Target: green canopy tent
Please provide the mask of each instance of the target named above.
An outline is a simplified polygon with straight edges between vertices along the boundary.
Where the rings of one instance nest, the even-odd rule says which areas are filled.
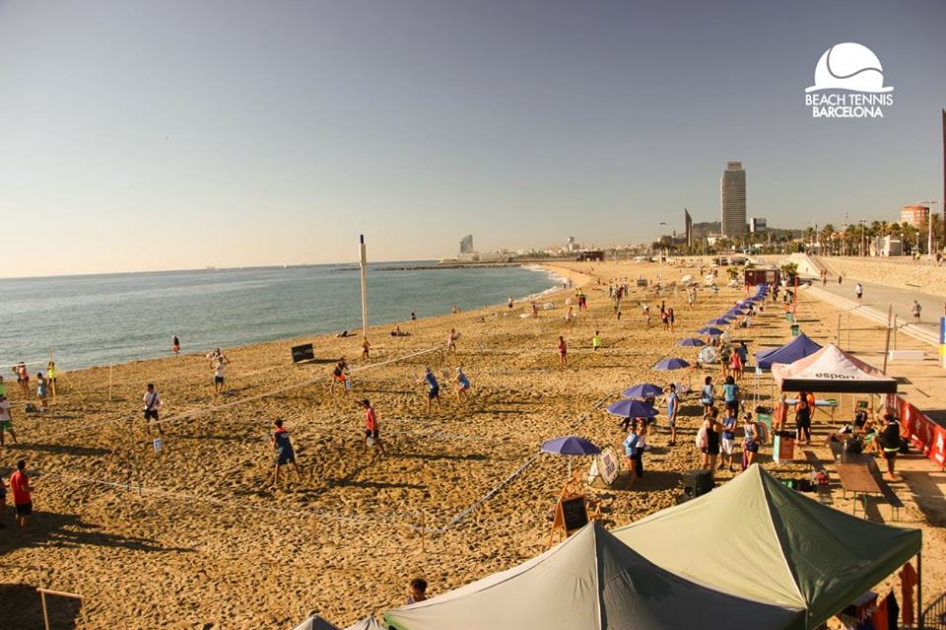
[[[710,493],[613,531],[616,537],[655,564],[695,582],[758,601],[806,609],[808,628],[816,627],[891,574],[921,550],[921,531],[891,527],[857,518],[823,505],[786,487],[756,464],[745,472]],[[725,542],[720,541],[720,532],[732,532]]]
[[[703,627],[726,628],[804,629],[804,611],[797,607],[761,603],[695,584],[653,564],[619,541],[594,520],[571,537],[547,552],[511,569],[485,578],[431,599],[386,612],[384,617],[389,626],[398,630],[467,630],[527,628],[550,630],[663,630]]]

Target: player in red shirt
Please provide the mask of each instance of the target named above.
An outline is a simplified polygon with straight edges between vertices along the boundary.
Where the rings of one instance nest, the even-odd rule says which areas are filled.
[[[376,412],[368,399],[364,399],[360,403],[365,410],[366,421],[365,430],[365,440],[364,447],[366,451],[369,445],[369,440],[374,440],[383,456],[385,452],[384,446],[379,436],[379,425]]]
[[[24,534],[27,524],[28,518],[32,513],[32,502],[30,493],[29,480],[25,472],[26,462],[24,459],[17,462],[17,471],[12,474],[10,478],[10,485],[17,516],[16,519],[20,534]]]

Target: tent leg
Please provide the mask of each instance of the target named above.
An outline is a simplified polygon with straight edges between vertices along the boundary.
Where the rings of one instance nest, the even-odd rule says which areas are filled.
[[[924,611],[922,605],[922,548],[917,555],[917,619],[918,623],[917,628],[921,629],[925,627],[924,621]]]

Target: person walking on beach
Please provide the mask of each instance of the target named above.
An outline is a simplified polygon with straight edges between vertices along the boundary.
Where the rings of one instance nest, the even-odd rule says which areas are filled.
[[[146,387],[146,391],[143,397],[144,407],[144,420],[150,436],[151,432],[151,425],[152,419],[157,426],[159,434],[164,434],[159,421],[159,409],[161,405],[160,399],[153,383],[148,383]]]
[[[740,393],[740,389],[733,376],[731,375],[726,377],[723,387],[724,404],[727,409],[731,408],[734,419],[738,418]]]
[[[25,534],[29,516],[32,514],[32,507],[31,490],[28,477],[26,473],[26,460],[19,460],[17,463],[17,470],[10,476],[10,485],[12,493],[14,506],[16,511],[16,520],[18,528],[18,534],[21,536]]]
[[[179,339],[176,335],[172,335],[172,352],[176,355],[178,355],[180,350],[180,343]]]
[[[722,470],[725,464],[728,471],[732,472],[735,446],[735,433],[737,426],[737,417],[732,406],[727,405],[724,419],[722,423],[721,444],[721,449],[723,457],[721,457],[716,470]]]
[[[592,339],[592,347],[594,352],[596,352],[601,348],[601,343],[600,332],[596,330],[594,335]]]
[[[720,433],[724,427],[717,421],[718,411],[714,406],[708,413],[704,414],[703,421],[700,429],[698,433],[698,438],[703,434],[703,439],[699,445],[702,456],[701,468],[710,472],[711,477],[714,476],[716,462],[720,452]]]
[[[462,366],[458,366],[456,369],[457,374],[456,378],[457,386],[456,394],[458,403],[462,403],[463,399],[467,397],[471,388],[471,384],[467,376],[464,372]]]
[[[367,451],[368,447],[373,444],[377,445],[381,454],[384,455],[385,451],[383,443],[380,438],[379,433],[379,427],[377,415],[375,410],[371,405],[370,401],[366,398],[359,402],[364,409],[366,420],[365,430],[364,451]]]
[[[14,444],[18,443],[13,427],[12,418],[11,404],[5,395],[0,394],[0,447],[5,446],[5,432],[9,432]]]
[[[673,308],[669,308],[667,312],[667,319],[670,332],[674,332],[675,318],[675,313]]]
[[[753,464],[756,455],[760,449],[761,441],[757,424],[753,421],[751,413],[746,413],[743,418],[744,422],[743,426],[744,432],[743,448],[742,469],[744,471]]]
[[[901,447],[901,428],[899,423],[893,414],[888,412],[883,417],[886,423],[879,437],[879,446],[886,464],[887,471],[886,475],[888,479],[896,479],[895,466],[895,461]]]
[[[336,363],[332,373],[332,379],[330,391],[334,394],[335,387],[336,383],[341,383],[341,385],[346,392],[351,392],[351,387],[349,377],[349,369],[345,360],[344,357]]]
[[[43,413],[48,412],[48,397],[49,393],[48,388],[48,384],[42,372],[37,372],[37,396],[40,402],[41,409]]]
[[[225,355],[221,354],[211,363],[214,373],[214,392],[215,396],[223,392],[224,388],[225,377],[224,375],[226,366],[229,362],[229,360]]]
[[[676,446],[676,424],[679,407],[679,397],[676,391],[676,384],[672,382],[669,386],[669,392],[666,399],[667,406],[668,424],[671,434],[668,446]]]
[[[558,352],[560,360],[560,365],[563,369],[568,367],[567,360],[567,345],[563,337],[564,336],[559,336],[557,347]]]
[[[274,422],[274,430],[270,444],[277,452],[277,459],[274,471],[273,486],[278,485],[280,467],[291,463],[296,473],[297,480],[301,480],[301,471],[295,459],[294,450],[290,439],[288,430],[284,428],[282,419],[276,419]]]
[[[914,299],[911,309],[911,313],[913,317],[914,323],[920,323],[921,312],[922,308],[918,301]]]
[[[365,337],[362,344],[362,360],[370,360],[370,344],[369,340]]]
[[[863,292],[863,288],[862,284],[858,282],[855,286],[855,291],[856,299],[857,299],[859,303],[862,299]]]
[[[425,369],[425,373],[419,382],[424,382],[428,388],[428,395],[426,405],[426,411],[429,415],[431,408],[431,400],[437,400],[438,409],[440,405],[439,392],[439,384],[429,365]]]

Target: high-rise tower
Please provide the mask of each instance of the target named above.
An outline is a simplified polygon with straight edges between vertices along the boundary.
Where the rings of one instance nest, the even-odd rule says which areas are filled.
[[[721,214],[720,221],[722,234],[729,238],[745,235],[747,231],[746,216],[746,174],[740,161],[729,161],[720,182],[721,204]]]

